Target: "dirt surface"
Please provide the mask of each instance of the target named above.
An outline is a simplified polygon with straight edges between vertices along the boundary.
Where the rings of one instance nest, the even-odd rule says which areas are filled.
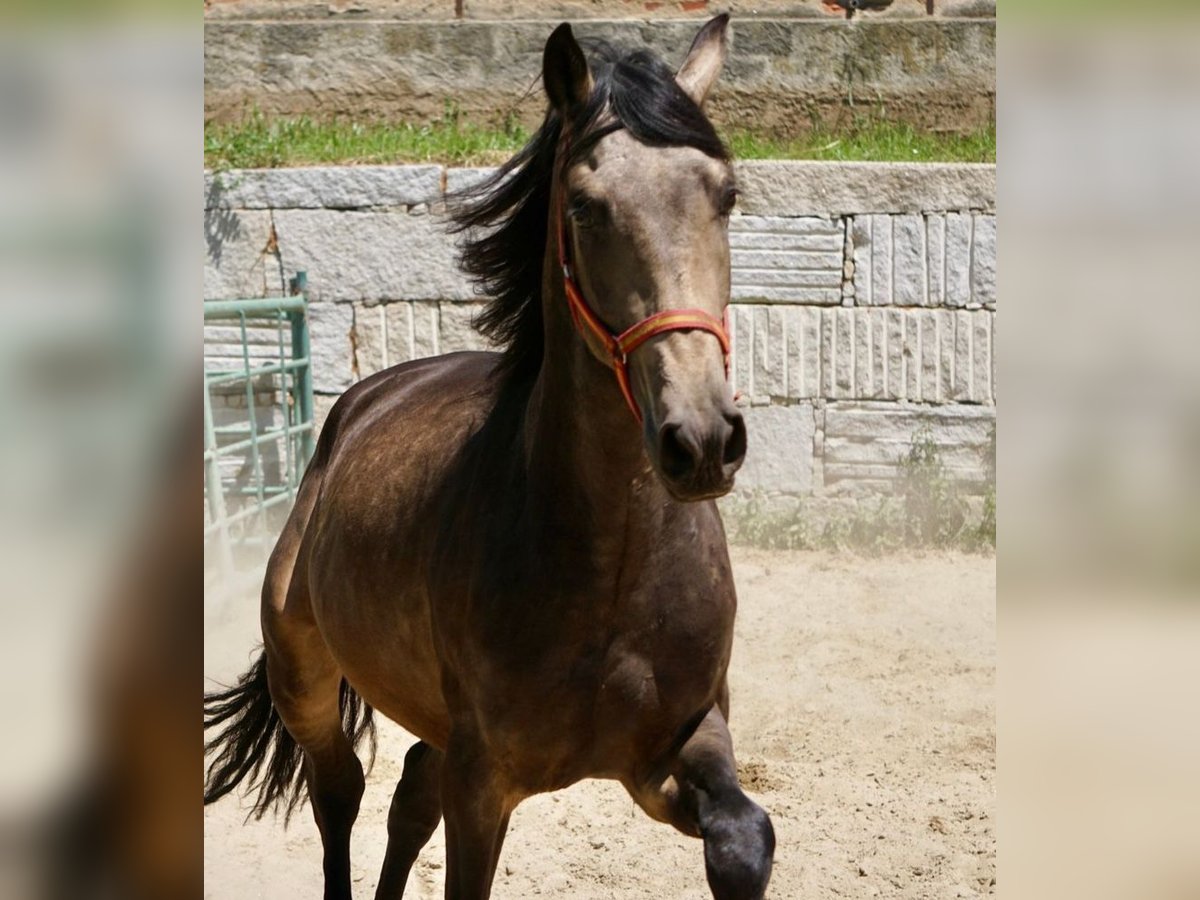
[[[772,816],[778,841],[770,898],[843,897],[956,898],[995,893],[994,558],[958,555],[861,559],[848,555],[733,550],[740,605],[731,677],[733,731],[743,785]],[[494,897],[707,899],[701,844],[645,817],[616,783],[583,782],[561,793],[530,798],[512,817],[495,884]],[[320,843],[307,806],[287,829],[270,818],[244,825],[239,801],[227,800],[206,809],[205,897],[306,899],[321,897]],[[372,897],[386,841],[386,811],[410,736],[384,721],[377,763],[369,776],[353,846],[357,897]],[[257,603],[252,592],[221,603],[209,598],[205,673],[227,680],[244,667],[257,636]],[[440,899],[444,882],[444,838],[440,828],[414,868],[405,896]]]

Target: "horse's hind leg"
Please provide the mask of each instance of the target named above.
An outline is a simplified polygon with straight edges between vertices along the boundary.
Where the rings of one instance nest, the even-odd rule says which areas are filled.
[[[264,637],[267,650],[267,671],[272,699],[283,723],[304,752],[304,770],[314,814],[322,840],[326,900],[347,900],[351,897],[350,836],[364,788],[363,768],[344,729],[340,704],[341,675],[314,624],[292,619],[285,613],[274,618],[264,610]]]
[[[442,811],[440,782],[442,753],[424,742],[418,742],[410,748],[405,758],[403,772],[393,797],[388,819],[388,840],[385,858],[375,900],[397,900],[402,897],[409,873],[420,851],[429,840],[441,819]]]
[[[708,883],[716,900],[760,900],[764,895],[771,873],[775,840],[770,819],[762,809],[745,795],[738,783],[731,739],[722,711],[714,706],[680,751],[669,776],[658,785],[627,785],[636,801],[653,817],[673,825],[686,834],[703,838]]]
[[[322,837],[326,900],[348,900],[351,896],[350,835],[364,788],[363,768],[344,729],[341,705],[342,676],[314,621],[308,586],[297,560],[302,551],[303,534],[319,482],[318,473],[310,469],[290,519],[269,561],[262,597],[262,626],[271,699],[286,729],[303,751],[305,776],[316,822]]]

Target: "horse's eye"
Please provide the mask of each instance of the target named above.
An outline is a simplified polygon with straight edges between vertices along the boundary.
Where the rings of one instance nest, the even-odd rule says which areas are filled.
[[[587,199],[581,197],[573,200],[568,209],[568,213],[575,225],[582,228],[589,227],[595,223],[596,217],[595,205]]]
[[[719,207],[719,212],[722,217],[729,216],[733,209],[738,198],[738,191],[732,187],[728,187],[722,194]]]

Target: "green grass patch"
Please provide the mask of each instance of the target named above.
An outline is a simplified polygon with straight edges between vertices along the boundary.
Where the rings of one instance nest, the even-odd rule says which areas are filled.
[[[798,138],[783,140],[757,135],[752,132],[735,132],[726,136],[736,159],[803,159],[841,161],[881,161],[994,163],[996,158],[996,136],[994,127],[965,135],[918,131],[907,125],[873,122],[847,128],[841,132],[819,131]]]
[[[374,123],[320,122],[307,118],[269,118],[258,113],[235,125],[206,124],[204,135],[205,166],[211,169],[266,168],[327,164],[392,164],[426,162],[453,165],[496,165],[507,159],[530,139],[529,131],[512,119],[500,127],[486,127],[464,121],[451,109],[443,117],[423,125]],[[995,162],[995,128],[967,136],[914,131],[910,126],[875,123],[852,127],[842,132],[815,132],[800,138],[781,140],[743,130],[725,135],[737,159],[790,159],[939,162]]]
[[[529,133],[514,121],[501,128],[488,128],[463,122],[452,113],[426,125],[372,123],[318,122],[307,117],[270,119],[258,113],[235,125],[204,124],[205,166],[212,169],[267,168],[327,164],[386,164],[433,162],[454,165],[499,164],[527,142]]]

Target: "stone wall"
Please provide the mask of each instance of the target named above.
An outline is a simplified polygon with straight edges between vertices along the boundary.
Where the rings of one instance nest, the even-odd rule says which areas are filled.
[[[544,44],[555,22],[544,19],[496,21],[426,21],[361,20],[352,16],[319,19],[273,20],[210,18],[205,25],[205,119],[233,121],[256,109],[268,114],[423,122],[441,116],[449,103],[466,119],[498,126],[513,117],[530,127],[540,121],[546,102],[538,84]],[[805,132],[818,123],[833,129],[869,115],[928,129],[969,132],[995,120],[995,19],[977,19],[773,18],[744,15],[730,23],[730,60],[706,108],[719,128],[754,126],[783,136]],[[679,63],[694,37],[698,23],[690,19],[623,19],[580,21],[576,34],[631,47],[649,47],[671,63]]]
[[[416,21],[465,19],[470,20],[523,19],[572,20],[634,16],[652,18],[679,17],[707,18],[725,11],[736,17],[800,17],[819,18],[843,15],[829,0],[205,0],[205,14],[207,19],[326,19],[349,18],[396,19]],[[944,17],[995,17],[995,0],[895,0],[887,9],[869,11],[868,16],[886,18],[920,18],[931,14]]]
[[[889,489],[916,431],[928,427],[950,472],[969,485],[981,485],[995,409],[996,226],[994,165],[749,162],[737,166],[742,195],[731,223],[733,380],[745,406],[751,450],[737,483],[739,490],[793,496],[854,497]],[[205,176],[206,299],[279,295],[293,271],[307,270],[315,386],[319,416],[355,380],[408,359],[483,346],[471,323],[481,303],[455,265],[455,244],[437,211],[444,193],[478,179],[485,170],[406,166],[224,172]]]

